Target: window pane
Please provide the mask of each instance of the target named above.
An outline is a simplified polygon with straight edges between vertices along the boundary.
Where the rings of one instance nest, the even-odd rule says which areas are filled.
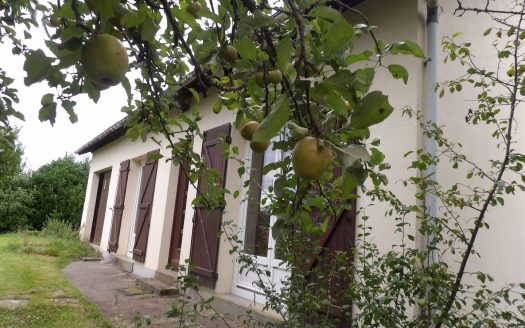
[[[245,251],[249,254],[266,257],[268,250],[268,245],[270,230],[270,216],[261,211],[261,199],[264,203],[265,194],[268,192],[268,188],[273,184],[273,172],[263,175],[263,168],[265,164],[275,161],[275,151],[268,149],[264,154],[258,153],[253,153],[251,166],[252,174],[252,180],[250,184],[250,189],[247,214],[245,227]]]

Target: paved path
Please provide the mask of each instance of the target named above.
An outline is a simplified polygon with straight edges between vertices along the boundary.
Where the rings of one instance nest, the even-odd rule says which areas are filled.
[[[104,315],[115,323],[117,327],[135,327],[137,319],[142,321],[141,327],[243,327],[258,326],[254,322],[250,324],[243,322],[242,318],[233,318],[226,316],[228,326],[218,319],[214,311],[207,309],[195,311],[193,319],[186,316],[182,322],[177,318],[168,318],[165,314],[173,303],[181,304],[182,300],[189,301],[183,296],[160,296],[148,293],[139,289],[131,275],[118,269],[114,264],[102,261],[75,261],[66,266],[62,271],[69,281],[89,299],[95,303]],[[185,307],[191,311],[193,311],[193,302]],[[146,318],[152,321],[150,325],[146,325]],[[136,315],[137,311],[141,314]]]

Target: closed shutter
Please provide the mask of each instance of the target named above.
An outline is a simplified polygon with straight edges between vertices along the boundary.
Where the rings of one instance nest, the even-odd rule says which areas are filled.
[[[108,250],[111,252],[117,252],[122,219],[124,207],[126,190],[128,177],[130,166],[130,160],[127,160],[120,163],[120,167],[119,174],[117,191],[113,208],[113,218],[110,235],[108,246]]]
[[[193,220],[194,221],[190,259],[192,266],[191,271],[198,276],[198,282],[202,285],[210,288],[214,288],[217,277],[217,261],[219,245],[219,235],[222,217],[223,207],[219,206],[214,208],[205,208],[201,206],[196,206]],[[224,152],[223,147],[219,144],[221,141],[220,136],[226,137],[226,141],[230,142],[231,124],[225,124],[205,132],[202,149],[202,159],[206,167],[217,171],[220,177],[216,182],[219,187],[224,187],[226,182],[227,160],[224,156]],[[198,184],[198,193],[208,192],[209,188],[206,179],[200,178]]]
[[[158,163],[158,160],[150,160],[144,165],[142,172],[141,184],[139,194],[137,217],[135,231],[135,241],[133,249],[133,260],[144,263],[146,255],[152,207]]]
[[[356,198],[349,201],[351,204],[351,209],[344,209],[337,215],[331,217],[326,231],[319,239],[320,251],[318,254],[313,254],[306,268],[306,272],[319,272],[323,274],[333,270],[337,266],[336,259],[336,254],[340,252],[346,253],[347,261],[353,261],[354,257],[352,251],[355,246],[356,212]],[[335,276],[331,278],[329,286],[324,286],[324,288],[328,287],[331,303],[330,309],[323,309],[323,311],[328,311],[334,320],[335,327],[340,328],[344,328],[349,327],[349,323],[341,321],[343,314],[341,311],[343,305],[350,306],[351,304],[347,298],[345,293],[350,282],[348,277]],[[319,288],[316,283],[322,283],[321,280],[327,281],[323,278],[319,279],[315,274],[310,274],[309,278],[312,288]],[[334,173],[336,177],[341,175],[341,169],[336,169]],[[337,204],[334,205],[337,209]]]

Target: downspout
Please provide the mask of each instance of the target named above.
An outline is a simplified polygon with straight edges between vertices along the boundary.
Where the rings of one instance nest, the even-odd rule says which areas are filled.
[[[427,0],[427,11],[426,50],[427,54],[425,82],[425,95],[424,118],[426,122],[437,122],[437,95],[435,88],[437,81],[438,51],[438,6],[439,8],[438,0]],[[424,198],[427,223],[428,226],[432,227],[437,216],[437,200],[435,195],[427,191]],[[430,158],[435,158],[437,151],[437,142],[432,137],[424,136],[424,147]],[[439,261],[437,247],[428,252],[424,265],[428,267]],[[437,173],[436,164],[429,165],[425,173],[430,178],[437,182]],[[426,232],[425,237],[425,247],[434,244],[435,235],[430,232]],[[428,310],[430,315],[434,312],[435,308],[431,304]],[[436,323],[430,322],[429,327],[434,328]]]
[[[425,90],[426,96],[424,110],[424,117],[425,121],[437,122],[437,95],[435,88],[437,81],[438,47],[438,38],[437,34],[438,28],[438,0],[427,0],[427,23],[426,40],[427,44],[426,49],[427,54]],[[425,195],[425,206],[430,226],[433,226],[434,219],[437,215],[437,200],[434,194],[427,192]],[[435,157],[437,153],[437,142],[433,138],[424,136],[424,148],[431,158]],[[428,254],[425,264],[427,267],[434,263],[438,262],[438,253],[437,249],[432,249]],[[437,182],[437,171],[435,165],[429,165],[426,171],[426,175],[432,177],[430,178]],[[432,244],[435,236],[431,233],[425,234],[425,245]]]

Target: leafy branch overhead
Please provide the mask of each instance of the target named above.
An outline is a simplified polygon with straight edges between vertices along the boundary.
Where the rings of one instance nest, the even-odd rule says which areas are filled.
[[[35,26],[40,17],[49,37],[46,41],[47,51],[20,46],[19,52],[25,56],[26,85],[45,83],[55,90],[43,98],[39,118],[54,123],[58,105],[64,108],[74,123],[77,118],[72,105],[76,96],[85,92],[95,103],[104,91],[120,82],[128,93],[129,105],[122,110],[129,114],[130,136],[145,138],[148,132],[158,131],[168,136],[173,136],[173,109],[186,108],[188,91],[197,104],[210,87],[219,90],[219,97],[213,108],[217,114],[224,108],[235,111],[238,128],[248,121],[260,122],[253,141],[266,146],[258,148],[263,151],[288,122],[307,130],[306,134],[325,141],[338,154],[337,147],[345,147],[352,143],[361,143],[370,136],[368,128],[386,119],[393,110],[387,99],[380,91],[369,91],[374,79],[376,69],[384,69],[407,84],[408,72],[399,64],[383,66],[382,61],[387,55],[406,54],[424,58],[422,50],[417,44],[407,40],[387,44],[377,39],[365,16],[341,2],[337,10],[323,2],[313,4],[288,1],[273,4],[224,0],[218,2],[192,1],[176,3],[167,0],[132,3],[126,1],[68,0],[47,4],[31,1],[20,12],[33,13],[26,18]],[[358,54],[353,51],[353,42],[370,42],[370,49]],[[142,76],[134,81],[127,81],[132,76]],[[17,32],[9,30],[14,41]]]

